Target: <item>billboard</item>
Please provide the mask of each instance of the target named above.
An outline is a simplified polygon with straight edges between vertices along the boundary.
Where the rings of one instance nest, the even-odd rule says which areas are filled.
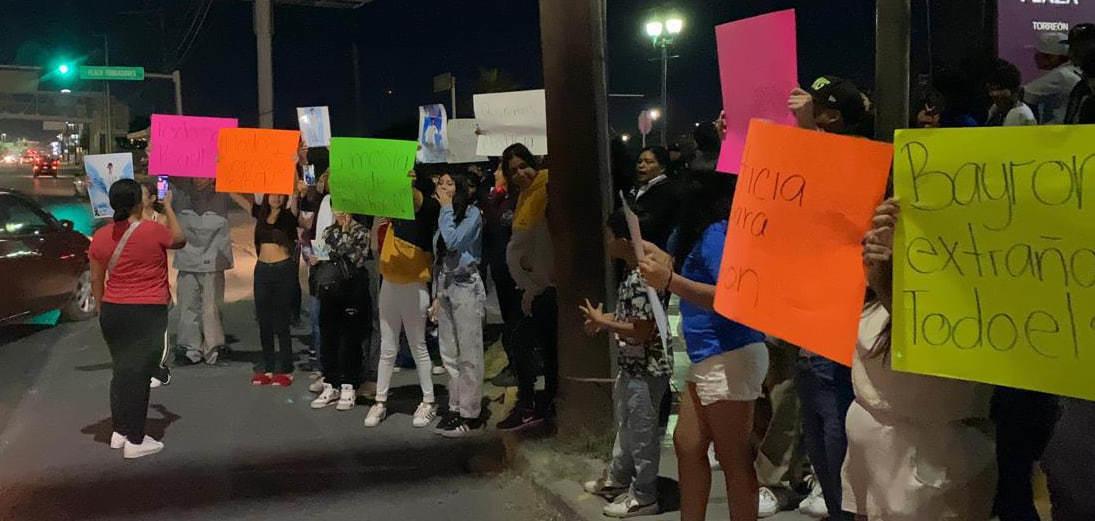
[[[1000,57],[1014,63],[1023,74],[1024,84],[1036,78],[1042,74],[1034,64],[1034,53],[1033,46],[1037,43],[1039,34],[1050,32],[1067,33],[1073,25],[1085,22],[1095,22],[1095,0],[998,0],[998,52]]]

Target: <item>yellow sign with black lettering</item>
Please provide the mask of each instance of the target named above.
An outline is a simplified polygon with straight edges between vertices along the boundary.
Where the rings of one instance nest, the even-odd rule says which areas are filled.
[[[894,246],[894,310],[892,367],[896,370],[982,382],[1093,400],[1095,392],[1095,126],[1046,126],[966,129],[898,130],[895,136],[894,182],[901,209]]]

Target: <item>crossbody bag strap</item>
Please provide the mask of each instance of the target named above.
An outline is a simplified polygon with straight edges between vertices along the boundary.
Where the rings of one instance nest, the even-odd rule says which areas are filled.
[[[117,244],[108,263],[107,269],[107,273],[111,272],[117,263],[126,244],[132,235],[140,225],[140,221],[129,224],[130,225]]]

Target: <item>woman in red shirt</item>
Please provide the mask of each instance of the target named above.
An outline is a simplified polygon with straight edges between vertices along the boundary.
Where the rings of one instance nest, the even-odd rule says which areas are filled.
[[[116,181],[110,188],[109,198],[114,214],[114,223],[95,232],[89,252],[93,294],[100,313],[100,326],[112,357],[113,373],[110,390],[110,399],[113,427],[111,448],[122,449],[125,458],[136,458],[157,453],[163,449],[163,443],[145,435],[145,424],[149,399],[149,383],[164,356],[167,324],[167,306],[171,299],[168,281],[167,249],[177,249],[185,246],[186,238],[171,207],[172,195],[168,193],[164,201],[164,214],[167,226],[142,219],[144,208],[141,185],[130,179]]]

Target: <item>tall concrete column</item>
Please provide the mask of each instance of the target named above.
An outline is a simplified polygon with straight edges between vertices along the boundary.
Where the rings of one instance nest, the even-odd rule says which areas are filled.
[[[582,436],[582,426],[599,428],[605,425],[597,421],[612,418],[610,387],[596,379],[610,379],[611,355],[603,337],[592,339],[582,333],[583,320],[577,306],[584,299],[605,301],[609,291],[608,262],[605,254],[601,229],[611,207],[611,177],[609,173],[609,144],[605,63],[604,0],[539,0],[551,179],[549,183],[549,220],[555,251],[555,270],[559,299],[559,319],[558,324],[560,391],[558,411],[561,436]]]
[[[892,142],[894,130],[907,127],[909,118],[910,52],[911,8],[909,0],[876,0],[876,55],[875,72],[876,112],[875,139]]]
[[[253,19],[257,45],[258,103],[259,128],[274,128],[274,101],[272,67],[272,51],[273,21],[271,0],[254,0],[253,7]]]

